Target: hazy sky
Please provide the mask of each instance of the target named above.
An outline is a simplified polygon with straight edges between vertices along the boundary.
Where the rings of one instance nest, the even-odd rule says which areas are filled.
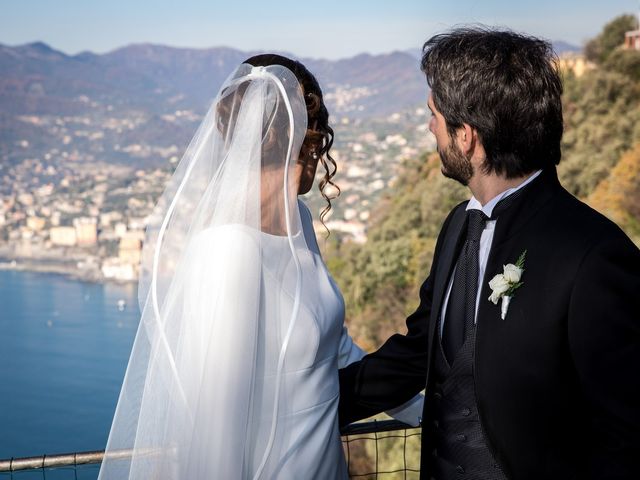
[[[553,40],[563,40],[579,45],[599,32],[604,23],[621,13],[636,12],[640,9],[639,0],[542,0],[528,1],[506,0],[317,0],[313,2],[301,0],[153,0],[0,0],[0,44],[16,45],[39,40],[67,53],[75,53],[85,50],[101,53],[132,43],[146,42],[189,47],[229,46],[244,50],[261,49],[287,51],[300,56],[326,58],[342,58],[363,52],[378,53],[411,48],[419,48],[430,35],[456,24],[475,22],[505,26]]]

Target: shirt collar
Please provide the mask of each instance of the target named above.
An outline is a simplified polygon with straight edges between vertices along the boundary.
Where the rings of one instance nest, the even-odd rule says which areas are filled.
[[[466,208],[467,211],[472,209],[481,210],[487,217],[491,217],[493,210],[498,202],[524,187],[531,182],[541,174],[543,170],[538,170],[518,186],[511,188],[497,195],[483,206],[476,198],[472,196]]]

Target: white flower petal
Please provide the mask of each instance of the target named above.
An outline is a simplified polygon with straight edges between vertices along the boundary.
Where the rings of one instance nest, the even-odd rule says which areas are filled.
[[[523,271],[522,269],[513,264],[508,264],[503,266],[504,272],[503,274],[506,280],[511,283],[516,283],[520,281]]]
[[[510,284],[507,280],[503,274],[498,274],[488,283],[493,292],[499,295],[505,292],[510,288]]]
[[[496,293],[497,292],[493,292],[490,296],[489,299],[491,302],[497,305],[499,299],[501,295]]]

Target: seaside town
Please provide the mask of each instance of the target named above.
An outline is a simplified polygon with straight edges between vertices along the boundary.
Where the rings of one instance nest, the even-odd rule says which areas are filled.
[[[5,155],[0,164],[0,267],[61,273],[91,281],[133,281],[137,279],[145,226],[145,217],[149,214],[180,158],[181,152],[177,142],[168,146],[158,146],[147,143],[119,144],[118,137],[134,138],[133,132],[147,121],[143,113],[118,117],[108,108],[94,108],[94,115],[57,117],[49,115],[19,116],[18,121],[45,131],[50,141],[44,143],[36,138],[17,138],[11,156]],[[364,242],[371,209],[384,190],[393,183],[397,167],[404,159],[434,148],[434,140],[427,132],[427,112],[423,107],[374,120],[351,120],[345,115],[334,125],[338,136],[332,152],[339,169],[335,180],[342,192],[324,223],[342,241]],[[163,118],[165,122],[193,128],[201,117],[190,111],[177,111]],[[318,193],[312,193],[306,201],[316,213],[326,205]],[[354,91],[336,90],[334,103],[348,105]],[[324,227],[317,221],[317,233],[324,235]]]

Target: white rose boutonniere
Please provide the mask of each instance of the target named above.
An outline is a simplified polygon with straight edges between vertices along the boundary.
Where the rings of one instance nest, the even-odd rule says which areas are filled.
[[[495,304],[502,298],[501,311],[501,317],[503,321],[506,317],[510,302],[516,290],[524,284],[521,280],[524,269],[524,264],[527,251],[525,250],[518,259],[515,264],[508,264],[503,266],[503,273],[494,276],[489,283],[492,293],[488,299]]]

